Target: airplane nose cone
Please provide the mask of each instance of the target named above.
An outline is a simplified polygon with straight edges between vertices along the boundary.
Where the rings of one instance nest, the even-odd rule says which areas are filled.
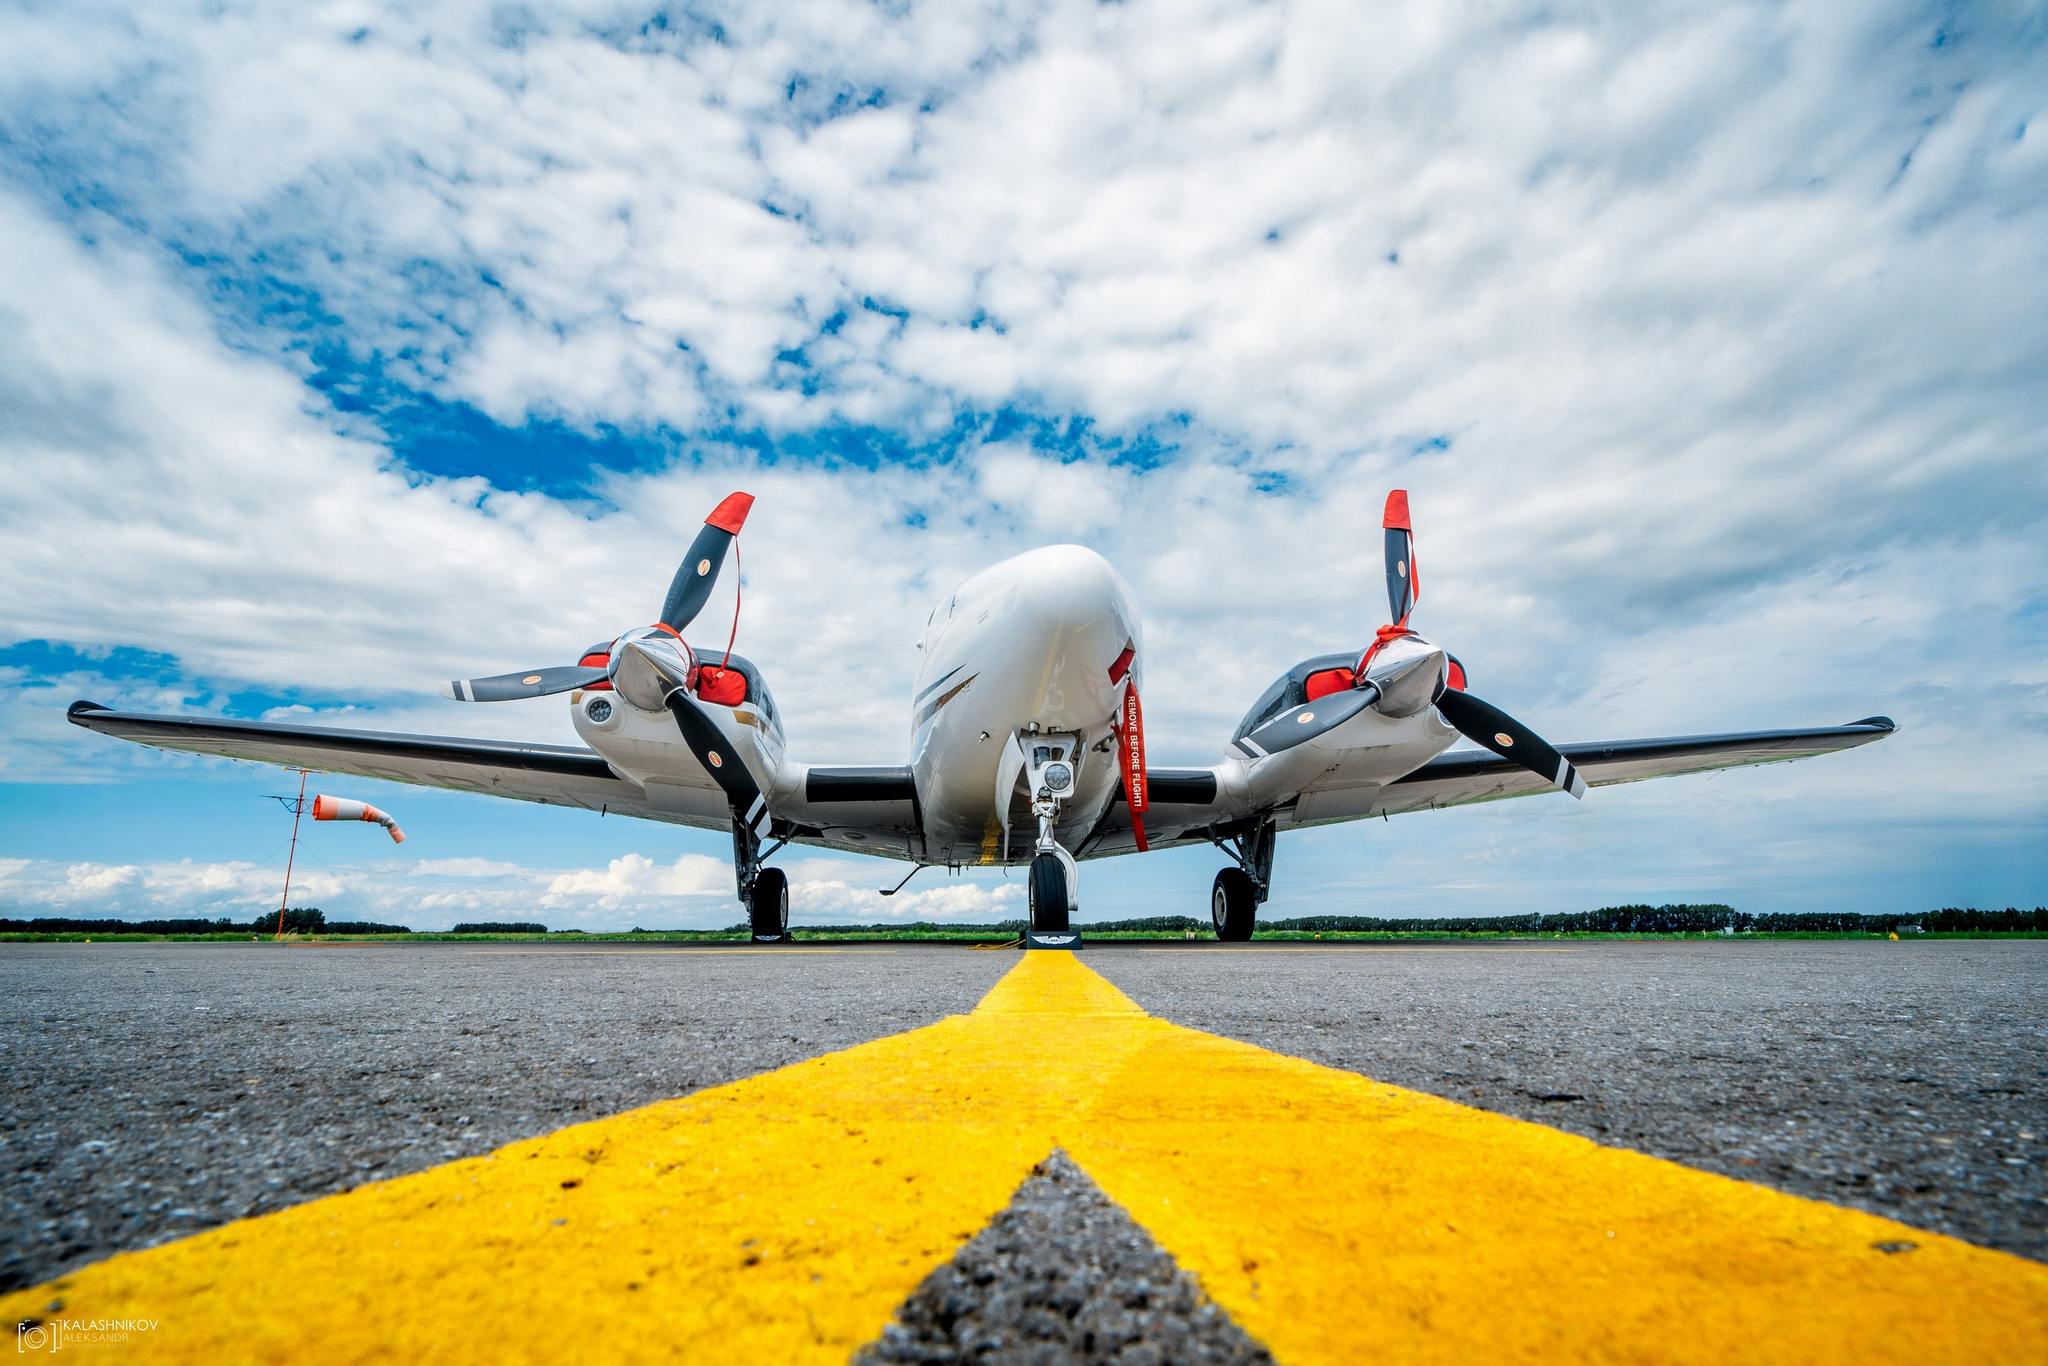
[[[1014,559],[1020,577],[1051,598],[1072,594],[1092,604],[1099,603],[1104,593],[1113,592],[1121,585],[1121,579],[1112,565],[1100,554],[1086,547],[1075,545],[1056,545],[1027,552]]]
[[[1083,546],[1059,545],[1031,551],[1007,563],[1013,572],[1013,593],[1007,609],[1020,627],[1063,638],[1073,647],[1100,634],[1104,639],[1121,632],[1115,641],[1107,643],[1111,659],[1122,648],[1125,636],[1135,635],[1134,613],[1127,611],[1131,591],[1113,566],[1103,556]]]
[[[1403,718],[1417,714],[1431,704],[1446,675],[1447,656],[1441,648],[1415,637],[1403,637],[1391,641],[1377,653],[1367,671],[1367,679],[1379,688],[1381,695],[1377,710],[1388,717]]]

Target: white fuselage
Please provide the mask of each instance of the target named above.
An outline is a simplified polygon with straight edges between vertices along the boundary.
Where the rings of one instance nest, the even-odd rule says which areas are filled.
[[[1112,731],[1125,688],[1142,686],[1143,630],[1131,588],[1103,557],[1081,546],[1044,547],[1006,560],[972,577],[935,608],[919,643],[920,665],[913,692],[911,764],[921,804],[928,859],[939,864],[985,863],[1028,858],[1038,831],[1014,765],[1002,762],[1011,737],[1036,731],[1079,739],[1073,794],[1062,802],[1055,836],[1072,849],[1101,816],[1120,782]]]

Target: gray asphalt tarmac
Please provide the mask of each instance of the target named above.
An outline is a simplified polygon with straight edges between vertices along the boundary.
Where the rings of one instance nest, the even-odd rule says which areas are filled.
[[[1062,1152],[1055,1152],[1024,1182],[1007,1208],[914,1291],[880,1339],[855,1354],[854,1366],[944,1366],[965,1361],[999,1366],[1063,1366],[1068,1362],[1124,1366],[1199,1366],[1273,1366],[1270,1352],[1252,1340],[1142,1228]]]
[[[909,946],[824,953],[373,946],[165,945],[0,945],[0,1058],[6,1061],[0,1139],[0,1282],[30,1284],[107,1255],[775,1067],[967,1010],[1015,960],[1012,954]],[[1561,952],[1419,948],[1361,951],[1195,945],[1193,952],[1097,947],[1085,959],[1155,1015],[1644,1151],[2048,1261],[2048,942],[1752,943],[1596,943]]]

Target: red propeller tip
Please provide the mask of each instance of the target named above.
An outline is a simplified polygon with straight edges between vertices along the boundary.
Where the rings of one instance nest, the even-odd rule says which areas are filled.
[[[1382,528],[1391,529],[1412,530],[1409,509],[1407,491],[1398,489],[1390,492],[1386,502]]]
[[[743,492],[735,492],[726,497],[705,520],[707,525],[738,535],[754,502],[753,495]]]

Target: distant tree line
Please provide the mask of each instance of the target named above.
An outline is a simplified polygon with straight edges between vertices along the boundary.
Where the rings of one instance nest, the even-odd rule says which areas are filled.
[[[532,922],[463,922],[453,926],[449,933],[458,934],[545,934],[549,932],[546,926]]]
[[[122,934],[201,935],[232,933],[276,933],[279,927],[279,914],[270,910],[247,923],[230,919],[158,919],[133,922],[111,919],[37,918],[32,920],[0,919],[0,933]],[[328,921],[319,908],[290,908],[283,913],[283,931],[290,933],[335,935],[412,934],[410,927],[355,921]]]
[[[1188,930],[1210,930],[1214,927],[1210,920],[1184,916],[1162,916],[1093,923],[1077,927],[1085,931],[1106,932],[1162,933],[1181,934]]]
[[[1924,931],[1933,932],[1995,931],[1999,932],[2048,931],[2048,908],[2037,907],[2030,911],[2010,907],[2000,911],[1948,908],[1923,916],[1919,923]]]
[[[1322,916],[1262,922],[1262,928],[1281,931],[1480,932],[1517,933],[1692,933],[1721,931],[1775,933],[1889,933],[1914,929],[1943,933],[2048,931],[2048,909],[1988,911],[1952,908],[1921,914],[1799,913],[1745,914],[1722,904],[1681,905],[1611,907],[1588,912],[1473,918],[1443,917],[1393,919],[1347,916]]]

